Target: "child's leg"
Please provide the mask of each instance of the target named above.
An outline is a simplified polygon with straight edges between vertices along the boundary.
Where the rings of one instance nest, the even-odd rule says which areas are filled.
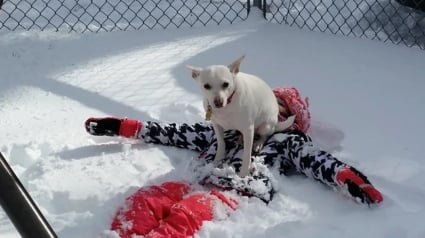
[[[276,161],[280,161],[280,172],[287,173],[290,169],[295,168],[297,172],[301,173],[308,177],[332,187],[341,186],[346,186],[350,194],[354,197],[358,198],[365,203],[378,203],[383,200],[382,195],[371,184],[367,177],[354,168],[340,161],[327,152],[322,150],[313,144],[310,137],[299,131],[291,131],[291,132],[275,134],[265,145],[263,151],[259,154],[264,157],[266,163],[271,165]]]

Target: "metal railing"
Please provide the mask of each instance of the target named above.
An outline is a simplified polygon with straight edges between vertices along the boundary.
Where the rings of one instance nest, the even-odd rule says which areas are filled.
[[[0,204],[21,236],[21,237],[26,238],[36,237],[43,238],[54,238],[58,237],[31,196],[0,151],[0,192]]]

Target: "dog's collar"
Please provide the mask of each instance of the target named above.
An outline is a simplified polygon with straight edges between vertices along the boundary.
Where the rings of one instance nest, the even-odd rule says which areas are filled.
[[[235,93],[236,89],[232,92],[232,93],[227,99],[227,104],[230,104]]]

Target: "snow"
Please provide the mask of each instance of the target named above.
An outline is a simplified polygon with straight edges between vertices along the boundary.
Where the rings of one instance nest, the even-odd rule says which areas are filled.
[[[1,69],[0,106],[1,150],[60,237],[112,237],[108,229],[114,213],[123,203],[125,198],[139,187],[171,180],[190,179],[189,161],[198,155],[193,152],[145,144],[127,139],[89,136],[84,130],[83,123],[87,117],[109,115],[159,121],[194,122],[203,120],[200,92],[184,65],[226,64],[243,54],[247,55],[241,70],[259,75],[273,87],[281,85],[293,85],[310,98],[314,138],[342,160],[365,172],[376,186],[383,192],[385,200],[381,206],[370,208],[357,204],[336,192],[301,176],[281,177],[274,174],[281,190],[268,206],[256,198],[237,197],[241,207],[227,218],[205,223],[196,237],[345,237],[420,238],[425,236],[423,221],[425,217],[425,165],[423,155],[425,105],[423,65],[425,55],[423,51],[382,42],[343,37],[292,28],[283,25],[267,23],[255,12],[246,22],[230,25],[161,30],[116,32],[92,34],[68,34],[48,31],[0,32],[0,61]],[[19,237],[4,213],[0,211],[0,238]]]

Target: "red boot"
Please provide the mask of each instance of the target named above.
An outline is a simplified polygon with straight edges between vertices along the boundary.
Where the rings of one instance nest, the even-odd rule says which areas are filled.
[[[355,169],[351,167],[343,167],[336,175],[336,179],[337,183],[341,186],[346,186],[347,189],[351,196],[357,199],[360,199],[362,203],[371,204],[375,204],[383,202],[383,197],[381,193],[372,185],[364,175]]]

